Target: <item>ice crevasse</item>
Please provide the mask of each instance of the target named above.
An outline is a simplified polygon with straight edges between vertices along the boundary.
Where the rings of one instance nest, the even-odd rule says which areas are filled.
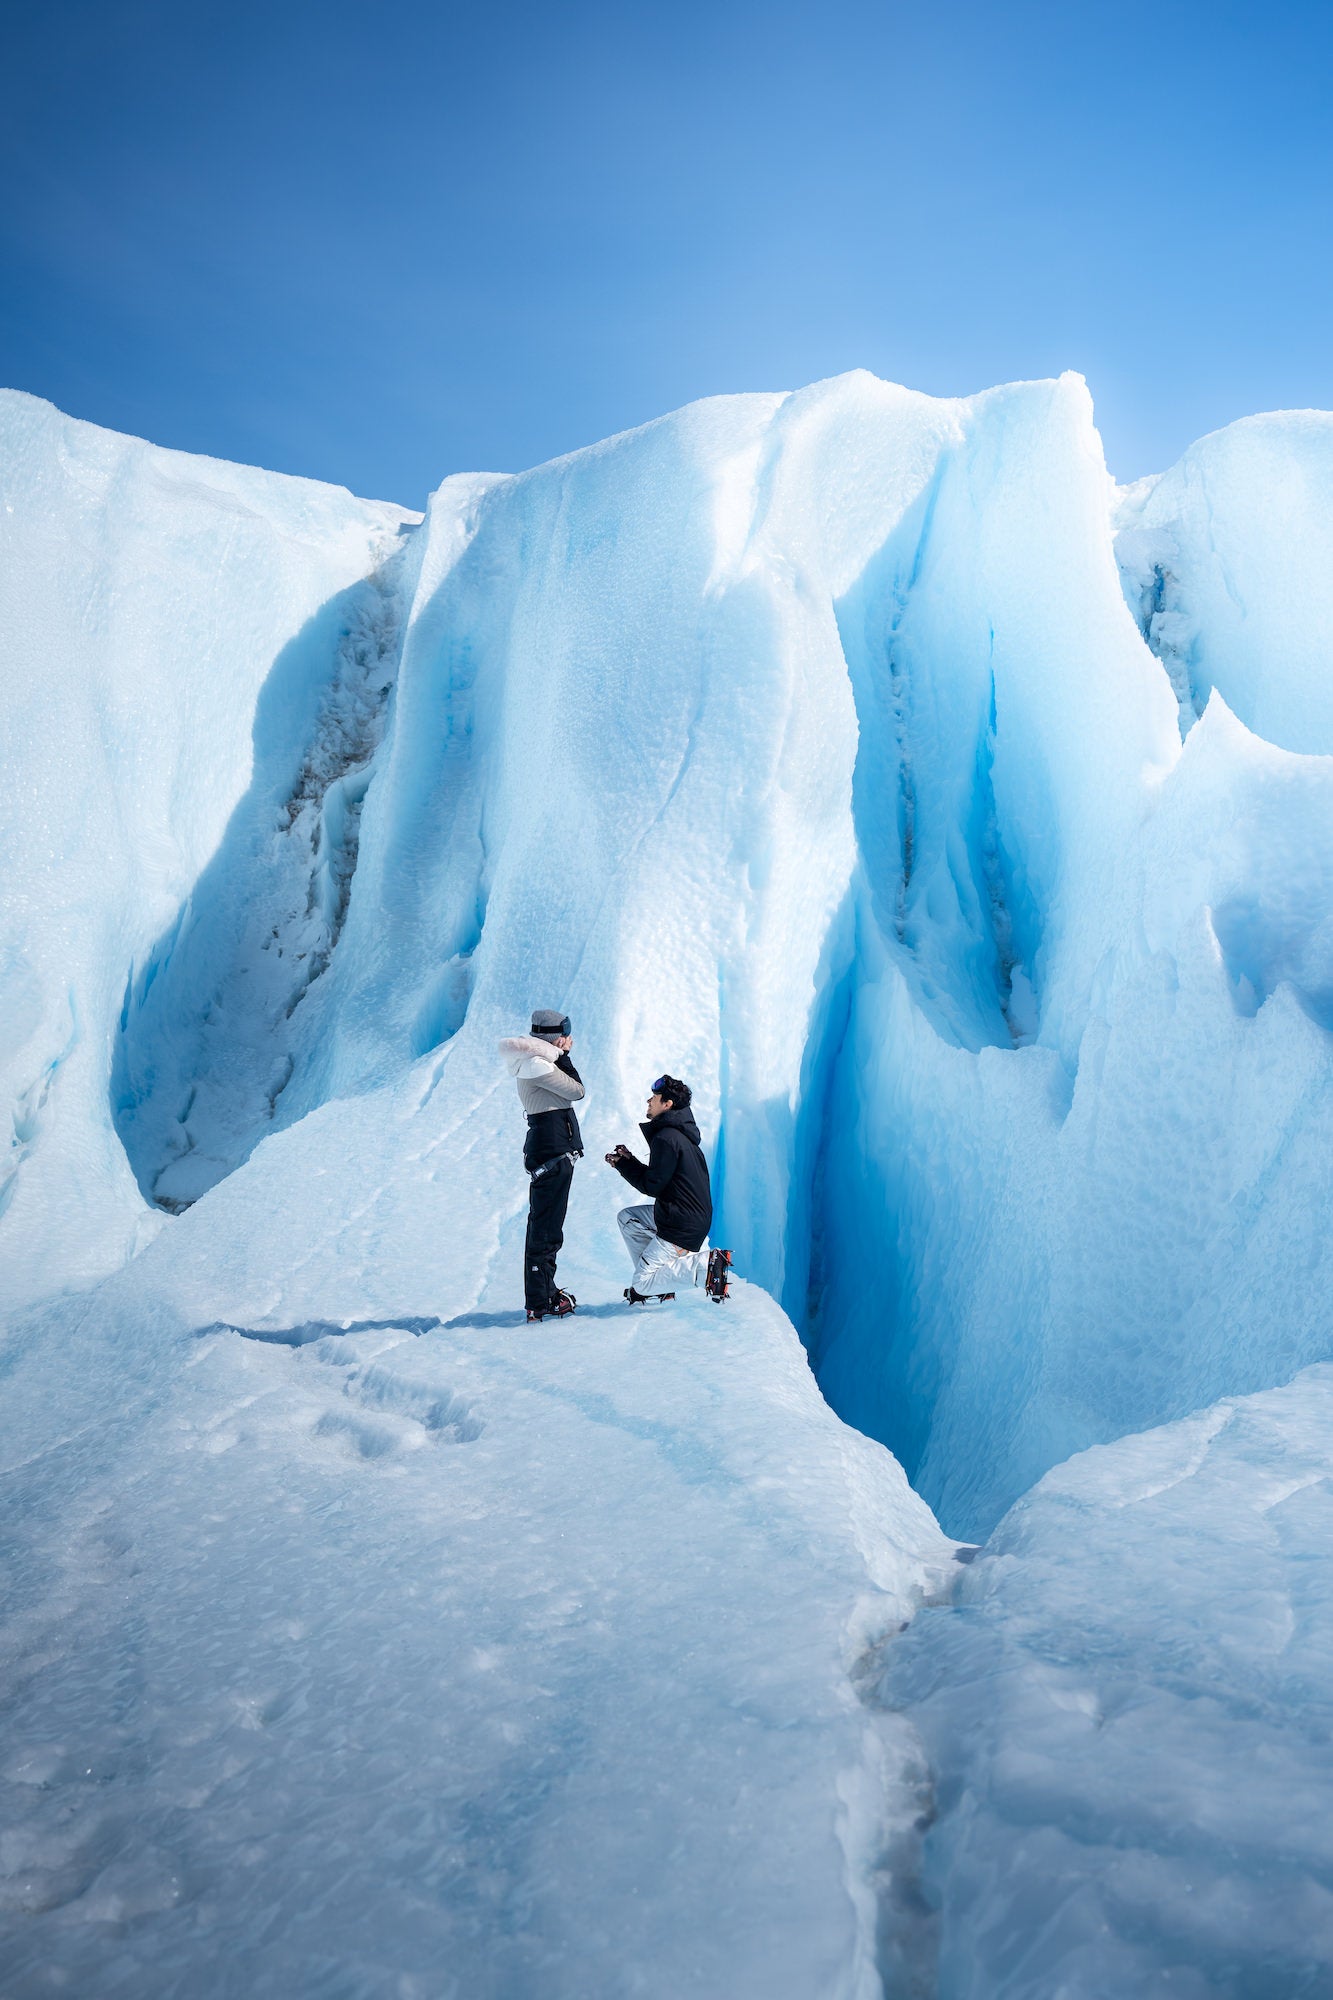
[[[316,1558],[291,1529],[270,1456],[288,1413],[302,1437],[423,1481],[417,1447],[457,1440],[469,1481],[422,1502],[441,1534],[516,1504],[493,1412],[539,1394],[531,1363],[471,1352],[513,1289],[524,1192],[496,1041],[534,1004],[561,1004],[592,1086],[584,1134],[595,1157],[640,1116],[644,1083],[666,1066],[690,1078],[736,1266],[786,1308],[833,1409],[893,1453],[949,1535],[985,1540],[1007,1509],[1070,1454],[1269,1390],[1329,1355],[1330,1030],[1333,1029],[1333,417],[1304,413],[1250,419],[1203,441],[1159,480],[1117,491],[1080,377],[935,400],[858,373],[788,395],[720,397],[521,475],[445,480],[423,518],[308,482],[191,459],[70,422],[31,397],[0,397],[0,604],[5,645],[0,1088],[12,1106],[13,1140],[0,1184],[0,1283],[33,1417],[34,1492],[89,1451],[84,1496],[111,1490],[134,1455],[96,1427],[129,1378],[170,1434],[211,1437],[202,1383],[229,1412],[218,1450],[249,1455],[275,1540],[264,1643],[278,1647],[281,1602]],[[911,1897],[883,1891],[901,1852],[863,1803],[873,1765],[918,1816],[894,1705],[920,1707],[940,1770],[982,1768],[964,1701],[955,1741],[932,1694],[937,1630],[923,1620],[914,1660],[881,1673],[877,1637],[945,1593],[950,1546],[884,1454],[837,1434],[753,1296],[734,1321],[755,1368],[774,1370],[768,1469],[757,1430],[693,1458],[658,1412],[724,1386],[689,1319],[675,1373],[630,1392],[643,1355],[545,1368],[540,1392],[551,1427],[513,1531],[555,1551],[564,1465],[588,1455],[631,1506],[639,1473],[598,1453],[647,1453],[706,1508],[802,1468],[779,1536],[792,1578],[801,1492],[829,1580],[810,1642],[869,1661],[860,1708],[825,1690],[801,1725],[833,1747],[838,1837],[792,1869],[808,1884],[763,1990],[869,1992],[936,1949]],[[604,1799],[475,1832],[483,1864],[531,1870],[512,1886],[512,1909],[562,1905],[555,1857],[607,1817]],[[538,1625],[591,1741],[620,1742],[588,1691],[608,1669],[551,1574]],[[589,1166],[577,1174],[568,1234],[582,1298],[605,1293],[620,1256],[614,1200]],[[379,1351],[405,1313],[459,1324],[441,1385],[392,1370]],[[231,1520],[213,1472],[157,1471],[143,1518],[166,1547],[203,1498]],[[985,1835],[944,1815],[932,1869],[945,1929]],[[497,1990],[575,1991],[514,1919]],[[223,1659],[180,1546],[180,1593],[144,1616]],[[370,1575],[391,1545],[389,1489],[356,1517],[357,1573]],[[735,1991],[733,1938],[705,1971],[647,1958],[700,1990]],[[108,1896],[174,1910],[150,1855]],[[958,1993],[997,1991],[995,1961],[943,1960]],[[777,1861],[758,1839],[741,1903],[756,1911]],[[641,1550],[635,1602],[651,1602],[670,1553]],[[461,1707],[477,1743],[507,1712],[497,1695]],[[170,1848],[171,1786],[136,1810]],[[474,1796],[510,1798],[504,1760],[482,1768]],[[847,1883],[847,1924],[821,1929],[833,1882]],[[700,1515],[717,1556],[740,1516]],[[314,1445],[299,1459],[311,1497],[328,1475]],[[634,1686],[651,1683],[649,1652],[633,1658]]]
[[[937,401],[856,373],[793,395],[718,398],[519,477],[452,477],[423,522],[292,480],[185,460],[69,424],[26,397],[6,403],[12,701],[5,976],[18,1165],[8,1183],[9,1268],[34,1296],[50,1272],[110,1266],[157,1209],[184,1208],[280,1126],[421,1065],[451,1140],[508,1201],[511,1109],[493,1087],[492,1042],[541,991],[571,1009],[608,1131],[636,1113],[643,1079],[670,1063],[691,1078],[719,1180],[722,1234],[799,1325],[834,1408],[889,1445],[954,1532],[977,1536],[1048,1467],[1074,1450],[1282,1378],[1324,1353],[1328,1062],[1333,980],[1326,649],[1333,421],[1317,414],[1250,419],[1198,445],[1171,475],[1115,494],[1079,377]]]

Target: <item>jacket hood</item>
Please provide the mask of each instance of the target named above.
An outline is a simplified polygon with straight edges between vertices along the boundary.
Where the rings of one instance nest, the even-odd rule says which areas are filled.
[[[674,1107],[641,1124],[640,1129],[649,1140],[656,1133],[668,1128],[679,1129],[690,1142],[697,1146],[701,1144],[701,1133],[693,1117],[691,1108],[686,1107],[680,1108]]]
[[[510,1075],[517,1077],[524,1064],[536,1057],[554,1066],[561,1052],[551,1043],[531,1035],[500,1039],[499,1045],[500,1054]]]

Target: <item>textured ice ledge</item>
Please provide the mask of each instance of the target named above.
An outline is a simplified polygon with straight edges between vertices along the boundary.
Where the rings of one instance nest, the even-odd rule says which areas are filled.
[[[1333,1488],[1333,1366],[1307,1369],[1287,1387],[1221,1403],[1179,1423],[1089,1451],[1054,1470],[1006,1518],[967,1577],[960,1609],[923,1614],[894,1649],[878,1693],[923,1730],[936,1770],[941,1818],[925,1844],[931,1899],[941,1907],[940,1991],[955,2000],[1165,2000],[1325,1993],[1333,1972],[1333,1843],[1327,1806],[1333,1787]]]
[[[213,2000],[316,1992],[332,1977],[341,1993],[699,1994],[875,1997],[886,1862],[923,1808],[924,1767],[909,1735],[858,1698],[866,1661],[923,1601],[953,1587],[953,1552],[887,1452],[842,1425],[821,1400],[795,1333],[766,1295],[746,1286],[722,1309],[697,1296],[639,1318],[619,1301],[619,1270],[561,1265],[587,1310],[559,1327],[525,1328],[513,1304],[521,1235],[511,1216],[476,1269],[452,1268],[440,1211],[418,1203],[416,1256],[401,1260],[400,1218],[375,1221],[392,1161],[367,1135],[396,1129],[383,1101],[322,1112],[279,1138],[95,1296],[11,1329],[6,1500],[18,1531],[6,1665],[4,1961],[24,1991],[56,1974],[87,1995],[118,1982],[147,2000],[208,1978]],[[359,1167],[361,1207],[340,1197],[341,1249],[323,1240],[319,1191],[332,1139]]]

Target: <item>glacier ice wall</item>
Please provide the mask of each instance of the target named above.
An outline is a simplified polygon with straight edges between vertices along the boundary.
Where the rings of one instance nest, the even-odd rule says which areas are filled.
[[[1182,734],[1189,732],[1215,688],[1250,731],[1288,750],[1324,754],[1333,753],[1333,679],[1328,672],[1333,633],[1333,414],[1306,411],[1244,419],[1197,442],[1170,472],[1125,490],[1117,505],[1117,552],[1128,596],[1145,636],[1169,673],[1181,710]]]
[[[97,903],[84,980],[94,1053],[70,1114],[128,1242],[144,1206],[117,1158],[110,1106],[149,1197],[182,1208],[286,1124],[395,1081],[435,1123],[375,1199],[382,1236],[463,1172],[502,1217],[513,1202],[514,1113],[494,1074],[493,1039],[535,1003],[569,1007],[590,1078],[589,1153],[624,1135],[649,1077],[666,1064],[690,1077],[716,1167],[721,1234],[805,1328],[821,1383],[839,1412],[891,1445],[952,1530],[976,1534],[1053,1462],[1086,1445],[1280,1379],[1328,1352],[1325,1256],[1333,860],[1321,723],[1331,426],[1320,416],[1258,419],[1202,443],[1174,474],[1117,496],[1079,377],[936,401],[856,373],[793,395],[718,398],[522,476],[448,479],[421,526],[323,489],[222,469],[245,497],[242,532],[214,494],[178,493],[146,447],[97,443],[107,460],[152,468],[153,502],[99,486],[86,503],[121,574],[172,579],[167,602],[116,652],[78,638],[79,715],[130,702],[152,803],[115,832],[118,877],[37,875],[49,962],[62,963],[57,910]],[[330,1231],[362,1200],[355,1159],[331,1161],[316,1198]],[[39,1176],[21,1163],[27,1222],[59,1201],[64,1163]],[[107,802],[133,795],[133,756],[119,736],[102,757]],[[53,453],[62,420],[19,397],[10,413]],[[50,545],[77,544],[84,501],[62,488]],[[179,671],[173,616],[192,620],[201,687]],[[23,780],[48,814],[62,787],[56,757]],[[439,1226],[460,1260],[479,1254],[445,1198]],[[612,1242],[589,1182],[572,1225]],[[31,1006],[49,1041],[62,1003],[45,988]],[[18,460],[19,505],[36,475]]]
[[[1218,487],[1216,511],[1187,468],[1120,508],[1174,523],[1177,574],[1195,594],[1198,659],[1213,662],[1201,720],[1178,752],[1170,741],[1171,671],[1153,681],[1118,611],[1091,437],[1073,406],[1029,451],[1038,482],[991,468],[939,554],[929,545],[900,562],[870,617],[871,643],[890,633],[880,685],[896,690],[900,820],[912,829],[912,857],[897,870],[897,907],[867,924],[843,1060],[836,1066],[823,1162],[821,1291],[813,1334],[820,1380],[839,1410],[890,1442],[955,1530],[977,1533],[1049,1466],[1081,1447],[1277,1380],[1329,1353],[1325,1215],[1329,1189],[1330,765],[1259,740],[1228,709],[1226,694],[1262,715],[1316,714],[1327,679],[1327,558],[1333,429],[1325,417],[1256,419],[1194,449]],[[1250,525],[1268,504],[1286,524],[1284,564],[1267,575],[1246,545]],[[956,695],[959,661],[993,649],[990,711],[974,690],[966,710]],[[947,796],[933,782],[939,715],[957,772]],[[924,808],[912,728],[924,708],[932,779]],[[1148,531],[1130,526],[1117,552],[1131,579]],[[999,1010],[978,1014],[983,964],[993,967]],[[929,858],[920,824],[933,812],[944,859]],[[940,661],[951,674],[946,708],[928,677]],[[974,592],[981,598],[975,633],[957,631]],[[987,539],[1004,537],[1005,560],[987,568]],[[915,900],[919,852],[932,875]]]
[[[270,738],[301,736],[335,644],[341,597],[379,563],[411,516],[318,484],[158,449],[66,418],[36,398],[4,391],[0,396],[0,775],[0,1021],[0,1098],[11,1124],[0,1176],[5,1297],[12,1301],[79,1285],[115,1266],[152,1227],[110,1117],[111,1072],[124,996],[163,936],[189,934],[193,893]]]

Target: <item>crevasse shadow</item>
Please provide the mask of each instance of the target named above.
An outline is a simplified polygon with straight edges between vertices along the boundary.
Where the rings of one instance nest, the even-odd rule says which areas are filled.
[[[594,1304],[579,1303],[575,1313],[560,1320],[549,1318],[536,1324],[546,1330],[575,1328],[578,1322],[594,1319],[633,1318],[648,1321],[671,1311],[671,1305],[644,1307],[633,1306],[622,1299]],[[516,1328],[527,1324],[524,1311],[520,1309],[500,1312],[470,1312],[441,1323],[443,1330],[489,1330],[503,1328]]]
[[[853,782],[853,816],[869,911],[924,1014],[945,1040],[973,1050],[989,1045],[1008,1049],[1034,1034],[1042,925],[1012,829],[997,800],[995,775],[998,729],[993,627],[979,602],[968,605],[950,582],[949,531],[937,534],[938,513],[949,504],[952,454],[945,452],[930,482],[834,608],[858,718],[859,738]]]
[[[329,1337],[340,1337],[372,1331],[398,1331],[418,1337],[432,1331],[516,1329],[528,1325],[522,1308],[508,1311],[465,1313],[444,1322],[436,1316],[400,1316],[343,1322],[317,1319],[282,1328],[247,1327],[221,1319],[195,1329],[193,1337],[199,1339],[226,1331],[256,1342],[299,1348]],[[670,1307],[639,1308],[621,1300],[589,1305],[580,1304],[576,1313],[562,1322],[549,1320],[538,1323],[547,1330],[590,1319],[631,1318],[653,1320]]]
[[[396,1317],[343,1322],[312,1320],[287,1328],[251,1328],[224,1321],[217,1321],[196,1329],[194,1337],[200,1339],[219,1332],[230,1332],[254,1341],[296,1348],[311,1344],[326,1337],[342,1337],[363,1332],[386,1330],[401,1331],[418,1337],[440,1326],[442,1322],[435,1316],[415,1317]]]
[[[326,601],[279,653],[255,703],[251,784],[232,812],[218,849],[145,960],[129,970],[113,1055],[111,1089],[113,1122],[145,1199],[178,1213],[241,1164],[278,1118],[278,1105],[299,1061],[303,1023],[299,1011],[329,965],[345,917],[358,851],[360,816],[396,673],[400,640],[399,586],[404,540],[377,572]]]

